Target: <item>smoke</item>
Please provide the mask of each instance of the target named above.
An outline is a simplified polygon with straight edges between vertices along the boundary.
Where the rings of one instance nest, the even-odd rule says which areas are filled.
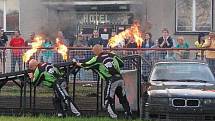
[[[41,27],[41,32],[49,36],[52,40],[56,38],[57,31],[63,31],[65,38],[69,39],[76,33],[77,23],[78,23],[76,17],[77,14],[76,13],[74,5],[70,4],[66,4],[66,2],[72,3],[75,0],[63,0],[65,1],[59,4],[51,4],[46,6],[47,8],[47,12],[46,19],[47,21],[45,25]],[[53,1],[52,3],[54,3]]]
[[[66,4],[67,2],[71,3],[78,0],[64,0],[64,4],[60,4],[56,5],[57,4],[50,5],[48,6],[47,17],[47,24],[41,28],[41,32],[42,31],[47,34],[53,38],[56,37],[56,32],[59,30],[63,31],[65,37],[70,39],[74,34],[78,33],[77,30],[77,26],[79,22],[77,15],[80,14],[76,12],[74,5],[70,4]],[[134,3],[130,5],[130,11],[133,15],[133,19],[135,20],[139,20],[143,29],[142,31],[148,31],[151,29],[151,25],[150,24],[147,20],[147,4],[146,6],[147,0],[133,0]],[[133,22],[128,22],[131,23]]]
[[[147,11],[148,13],[147,6],[148,0],[134,0],[135,3],[131,5],[131,10],[134,14],[134,20],[136,20],[140,21],[141,27],[142,25],[142,30],[143,32],[147,32],[151,30],[152,26],[150,22],[149,23],[148,18]]]

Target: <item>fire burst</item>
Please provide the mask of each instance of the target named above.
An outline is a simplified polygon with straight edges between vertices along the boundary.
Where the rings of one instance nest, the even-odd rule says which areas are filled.
[[[136,43],[138,48],[141,48],[143,41],[144,41],[142,37],[141,27],[138,21],[135,21],[130,28],[129,28],[124,31],[119,33],[119,34],[112,37],[110,39],[108,43],[108,45],[112,48],[116,47],[119,43],[123,41],[127,38],[129,37],[130,38],[134,38],[134,39]]]
[[[67,60],[68,56],[67,55],[68,49],[67,48],[60,39],[56,38],[56,48],[54,48],[58,51],[57,52],[61,54],[64,60]]]
[[[22,56],[24,62],[27,62],[33,54],[37,52],[37,49],[41,47],[43,42],[43,41],[42,37],[37,35],[34,39],[34,42],[32,42],[32,49],[28,50],[25,54],[24,52],[23,58]]]

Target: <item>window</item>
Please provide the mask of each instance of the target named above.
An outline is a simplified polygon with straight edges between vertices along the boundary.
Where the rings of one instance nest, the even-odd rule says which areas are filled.
[[[204,32],[211,31],[212,29],[212,0],[176,0],[176,32]]]
[[[0,0],[0,28],[2,28],[6,31],[14,31],[18,29],[19,29],[19,0]]]

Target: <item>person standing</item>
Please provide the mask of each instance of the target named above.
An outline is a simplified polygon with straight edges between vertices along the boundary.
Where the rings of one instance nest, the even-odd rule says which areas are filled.
[[[205,34],[203,33],[199,33],[198,38],[198,39],[194,44],[196,48],[202,48],[202,47],[205,42]],[[200,52],[202,51],[197,51],[196,54],[196,58],[194,59],[202,59],[200,58],[204,56],[205,55]]]
[[[158,40],[160,48],[169,48],[173,47],[173,39],[169,36],[169,32],[167,28],[164,28],[162,31],[162,38],[161,36]]]
[[[49,88],[53,88],[54,93],[53,102],[54,105],[57,111],[57,116],[60,117],[65,117],[67,113],[65,112],[67,111],[71,112],[76,116],[80,116],[80,112],[79,112],[69,96],[68,93],[65,88],[66,83],[65,82],[64,73],[62,72],[57,68],[50,63],[39,63],[37,60],[33,59],[29,61],[29,70],[33,72],[28,74],[30,75],[29,76],[32,80],[32,84],[35,86],[39,86],[42,82],[43,84],[43,85]],[[63,101],[63,105],[62,103]]]
[[[64,36],[63,32],[62,31],[58,31],[57,34],[57,40],[58,38],[61,42],[62,43],[66,45],[67,46],[69,46],[69,40],[67,40]]]
[[[42,53],[43,62],[47,62],[52,63],[53,57],[53,51],[50,49],[44,49],[43,48]],[[50,37],[46,37],[46,38],[43,44],[42,43],[42,47],[46,48],[50,48],[54,46],[53,42],[48,38]]]
[[[5,47],[6,44],[8,40],[7,35],[5,34],[3,29],[1,29],[0,32],[0,47]],[[4,50],[0,49],[0,73],[2,73],[3,69],[2,71],[3,67],[2,69],[3,65],[2,66],[3,63],[3,58],[5,62],[5,58],[3,56],[3,51]]]
[[[177,43],[176,48],[183,49],[188,49],[189,47],[189,45],[187,41],[186,42],[183,36],[179,36],[177,39]],[[175,53],[182,59],[189,59],[189,55],[190,55],[189,51],[185,50],[180,50]]]
[[[1,29],[0,32],[0,46],[3,45],[1,46],[5,46],[8,40],[8,38],[3,29]]]
[[[36,36],[35,32],[32,32],[30,35],[29,39],[26,41],[26,46],[32,46],[32,44],[35,40],[35,36]]]
[[[142,48],[152,48],[150,47],[154,46],[154,42],[152,40],[152,34],[150,32],[146,32],[148,33],[145,33],[145,40],[142,44]]]
[[[214,75],[215,75],[215,67],[214,69],[215,65],[214,67],[215,63],[215,51],[209,50],[207,50],[206,53],[206,60],[208,63],[211,70]],[[214,49],[215,47],[215,32],[211,32],[210,31],[209,36],[205,41],[205,42],[202,46],[202,48]]]
[[[134,37],[130,37],[129,40],[128,44],[125,46],[128,48],[137,48],[137,43],[135,41]]]
[[[15,67],[17,62],[18,63],[19,71],[23,70],[22,69],[23,64],[22,62],[22,58],[23,50],[25,49],[12,49],[11,54],[11,72],[15,72]],[[20,36],[20,32],[19,31],[15,31],[14,34],[14,35],[10,41],[9,46],[12,47],[25,47],[25,43],[24,39]]]
[[[0,31],[0,47],[5,47],[6,44],[8,40],[8,38],[4,32],[4,31],[2,28]],[[0,65],[2,64],[3,60],[3,50],[0,49]],[[1,73],[1,69],[0,67],[0,71]],[[2,67],[3,66],[1,66],[1,67]]]
[[[170,37],[169,32],[167,28],[164,28],[162,31],[162,38],[161,36],[158,40],[160,49],[161,48],[172,48],[173,46],[173,39]],[[160,53],[162,58],[161,59],[169,58],[167,57],[169,56],[168,52],[164,51],[163,51]],[[173,52],[169,52],[170,53],[170,57]]]
[[[101,37],[100,38],[99,33],[96,29],[95,31],[94,29],[92,38],[88,41],[88,45],[91,47],[92,47],[97,44],[104,45],[102,43],[103,41]]]
[[[119,99],[119,101],[122,105],[125,111],[125,117],[128,118],[132,118],[132,114],[126,94],[124,84],[123,78],[120,72],[120,68],[122,68],[124,64],[122,60],[116,55],[114,53],[108,52],[104,52],[103,49],[102,45],[96,44],[93,48],[92,50],[93,52],[96,56],[92,57],[89,61],[82,63],[77,63],[77,65],[86,69],[91,69],[97,72],[99,75],[101,79],[106,81],[105,96],[105,105],[108,112],[111,118],[117,118],[117,115],[114,106],[114,101],[115,93]]]

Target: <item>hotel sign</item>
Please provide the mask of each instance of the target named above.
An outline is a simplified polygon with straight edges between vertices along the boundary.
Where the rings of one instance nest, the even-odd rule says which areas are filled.
[[[85,13],[79,13],[78,15],[78,19],[80,24],[102,24],[106,23],[111,24],[130,24],[128,23],[130,15],[129,13],[91,13],[87,12]]]
[[[86,23],[108,23],[109,22],[108,17],[108,15],[106,14],[84,14],[83,17],[83,22]]]

